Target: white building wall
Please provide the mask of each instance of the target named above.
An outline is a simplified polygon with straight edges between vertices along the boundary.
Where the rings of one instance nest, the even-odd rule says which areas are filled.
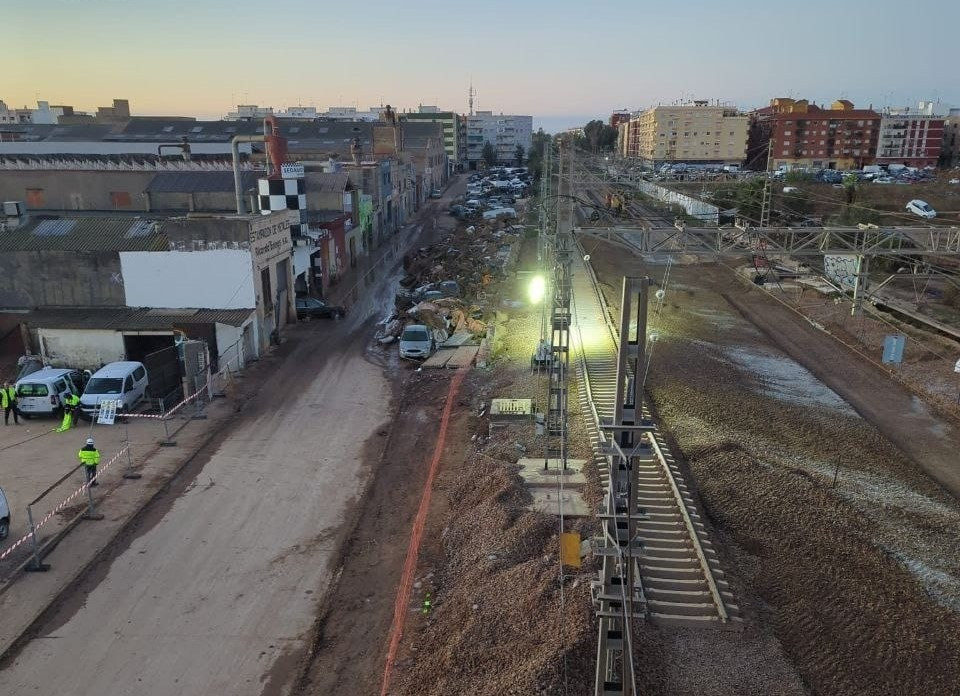
[[[250,250],[223,249],[207,251],[120,252],[121,269],[127,306],[138,307],[224,309],[252,309],[257,306],[252,271],[252,259]]]
[[[67,367],[83,369],[97,369],[104,364],[112,362],[125,360],[125,350],[122,332],[109,330],[47,329],[40,328],[38,332],[41,356],[45,364],[55,367]]]
[[[218,369],[222,370],[226,368],[235,371],[243,367],[247,360],[257,357],[255,354],[251,355],[246,354],[246,349],[243,344],[243,327],[237,327],[225,324],[215,323],[215,332],[218,354]],[[249,324],[253,323],[252,318]]]

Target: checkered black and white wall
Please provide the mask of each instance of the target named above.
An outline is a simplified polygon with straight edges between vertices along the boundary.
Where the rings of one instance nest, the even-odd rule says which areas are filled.
[[[303,178],[287,178],[283,179],[258,179],[259,208],[262,214],[268,214],[272,212],[284,210],[295,210],[299,211],[301,227],[306,227],[306,207],[305,182]],[[296,225],[292,231],[295,235],[300,233],[300,229]]]

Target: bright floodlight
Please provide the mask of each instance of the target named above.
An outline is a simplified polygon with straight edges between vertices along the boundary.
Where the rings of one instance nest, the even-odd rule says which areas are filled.
[[[589,262],[590,258],[590,254],[585,254],[583,258],[585,262]]]
[[[529,299],[532,304],[537,304],[543,300],[545,293],[545,279],[540,275],[532,277],[529,285],[528,292]]]

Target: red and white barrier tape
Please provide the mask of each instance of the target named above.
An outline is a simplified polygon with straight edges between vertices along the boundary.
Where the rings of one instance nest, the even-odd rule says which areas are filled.
[[[96,476],[88,482],[86,482],[44,516],[34,527],[34,531],[26,534],[0,553],[0,562],[10,555],[20,546],[28,541],[42,526],[48,522],[58,513],[63,509],[75,498],[86,490],[90,483],[97,480],[101,474],[117,461],[127,451],[128,447],[124,446],[121,450],[114,455],[107,463],[99,466]]]
[[[196,398],[204,391],[206,390],[206,386],[204,386],[174,406],[167,410],[162,414],[158,415],[154,414],[123,414],[124,417],[135,418],[164,419]]]

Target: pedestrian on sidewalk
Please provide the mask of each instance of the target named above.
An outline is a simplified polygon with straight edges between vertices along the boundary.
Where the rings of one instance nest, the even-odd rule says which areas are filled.
[[[17,395],[16,388],[7,381],[0,388],[0,407],[2,407],[4,414],[4,426],[9,425],[9,417],[12,411],[15,426],[19,424],[19,413],[17,403]]]
[[[78,457],[84,468],[86,480],[91,486],[97,486],[99,482],[95,479],[100,459],[100,454],[95,446],[93,438],[87,438],[85,445],[78,453]]]

